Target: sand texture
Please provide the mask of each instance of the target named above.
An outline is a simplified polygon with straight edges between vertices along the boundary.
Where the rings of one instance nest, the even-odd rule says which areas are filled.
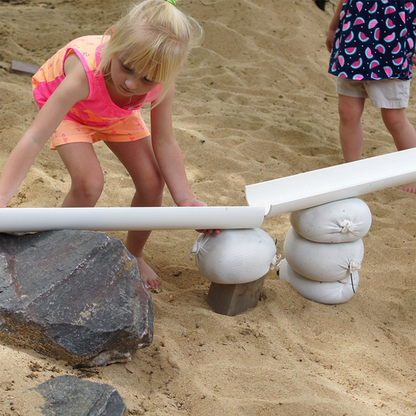
[[[342,416],[385,415],[408,416],[416,414],[415,270],[416,232],[415,195],[391,188],[362,196],[372,211],[373,225],[364,239],[365,251],[358,291],[348,303],[336,306],[318,304],[300,296],[272,270],[267,274],[262,299],[256,307],[232,318],[214,313],[205,300],[211,283],[200,274],[189,253],[198,234],[194,231],[154,231],[147,245],[146,259],[164,280],[160,292],[153,294],[155,321],[154,345],[139,351],[132,362],[82,372],[28,350],[0,344],[0,416],[34,416],[33,405],[40,399],[27,390],[56,375],[75,374],[116,387],[132,414],[212,416]],[[183,152],[189,180],[196,196],[210,205],[246,205],[244,189],[246,185],[339,164],[343,162],[338,135],[338,117],[335,78],[327,73],[329,55],[325,46],[326,32],[334,10],[328,2],[324,13],[310,0],[181,0],[179,6],[203,25],[206,35],[202,47],[192,53],[179,78],[173,112],[175,134]],[[7,157],[38,111],[32,98],[30,77],[9,73],[11,60],[40,65],[70,40],[78,36],[103,33],[120,15],[129,3],[123,0],[37,0],[7,1],[0,2],[0,167],[4,166]],[[70,178],[58,154],[45,146],[9,206],[14,207],[59,207],[70,186]],[[134,188],[126,171],[104,144],[95,146],[105,174],[106,185],[98,206],[129,206]],[[378,111],[367,103],[363,120],[365,133],[364,158],[396,151],[392,139],[383,125]],[[284,239],[290,226],[288,214],[267,219],[261,227],[277,241],[277,252],[282,254]],[[413,86],[408,118],[416,125],[415,95]],[[166,192],[164,206],[173,206],[171,196]],[[126,232],[110,233],[125,242]],[[150,117],[147,106],[143,111],[145,121]]]

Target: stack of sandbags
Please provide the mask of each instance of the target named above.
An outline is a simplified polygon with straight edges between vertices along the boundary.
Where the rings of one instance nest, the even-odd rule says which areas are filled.
[[[337,304],[346,302],[351,299],[358,287],[359,281],[359,271],[364,255],[364,247],[362,239],[367,233],[371,226],[371,213],[369,207],[361,200],[357,198],[350,198],[290,213],[291,227],[287,234],[284,245],[284,254],[285,258],[279,265],[279,271],[280,279],[287,281],[300,294],[306,298],[325,304]]]
[[[195,242],[191,251],[191,258],[195,257],[197,267],[203,276],[215,283],[222,284],[237,284],[248,283],[259,279],[277,264],[276,247],[272,238],[263,230],[259,228],[251,229],[222,230],[219,235],[213,234],[201,234]]]

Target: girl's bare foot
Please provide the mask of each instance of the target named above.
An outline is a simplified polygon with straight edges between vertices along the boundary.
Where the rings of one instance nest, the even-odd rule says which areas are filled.
[[[143,281],[149,290],[150,289],[154,289],[158,287],[162,282],[161,280],[153,270],[144,260],[143,257],[136,257],[138,262],[141,275]]]
[[[416,194],[416,182],[413,182],[408,184],[400,186],[399,189],[400,189],[407,192]]]

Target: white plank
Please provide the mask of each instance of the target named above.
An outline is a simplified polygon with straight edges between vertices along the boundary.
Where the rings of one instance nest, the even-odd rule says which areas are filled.
[[[246,186],[245,191],[248,204],[253,207],[265,207],[266,217],[270,217],[308,208],[330,202],[377,191],[389,187],[395,187],[416,181],[416,148],[413,148],[384,155],[321,169]]]
[[[257,228],[263,223],[265,211],[263,207],[158,207],[146,208],[114,207],[106,208],[102,207],[88,208],[6,208],[0,209],[0,232],[27,232],[69,229],[105,231],[120,230],[169,230],[192,229],[224,229]]]

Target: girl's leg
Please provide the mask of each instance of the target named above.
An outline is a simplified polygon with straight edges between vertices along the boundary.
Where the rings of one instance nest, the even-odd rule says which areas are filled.
[[[106,142],[107,145],[118,158],[128,171],[135,185],[136,191],[132,201],[131,206],[136,207],[156,207],[162,204],[163,191],[165,183],[161,174],[155,157],[153,151],[150,136],[146,138],[130,142]],[[127,249],[137,258],[144,283],[150,288],[156,288],[161,284],[161,280],[157,275],[147,264],[143,258],[143,249],[151,232],[152,231],[129,231],[126,242]]]
[[[403,150],[416,147],[416,132],[413,126],[409,121],[407,117],[407,113],[405,108],[401,109],[388,109],[382,108],[381,111],[382,116],[385,126],[393,137],[396,146],[398,150]],[[399,188],[410,193],[416,193],[416,181],[402,186]]]
[[[88,143],[70,143],[57,147],[60,155],[71,176],[71,188],[64,200],[63,207],[94,207],[102,192],[104,184],[104,178],[103,173],[92,144]]]
[[[361,123],[361,118],[364,108],[365,98],[353,97],[343,95],[339,95],[339,107],[340,123],[339,127],[341,146],[345,162],[349,162],[361,159],[363,139],[363,131]]]
[[[405,108],[401,109],[388,109],[382,108],[381,113],[385,126],[393,137],[396,146],[398,150],[403,150],[411,148],[416,147],[416,132],[413,126],[409,121],[407,117],[407,113]]]

